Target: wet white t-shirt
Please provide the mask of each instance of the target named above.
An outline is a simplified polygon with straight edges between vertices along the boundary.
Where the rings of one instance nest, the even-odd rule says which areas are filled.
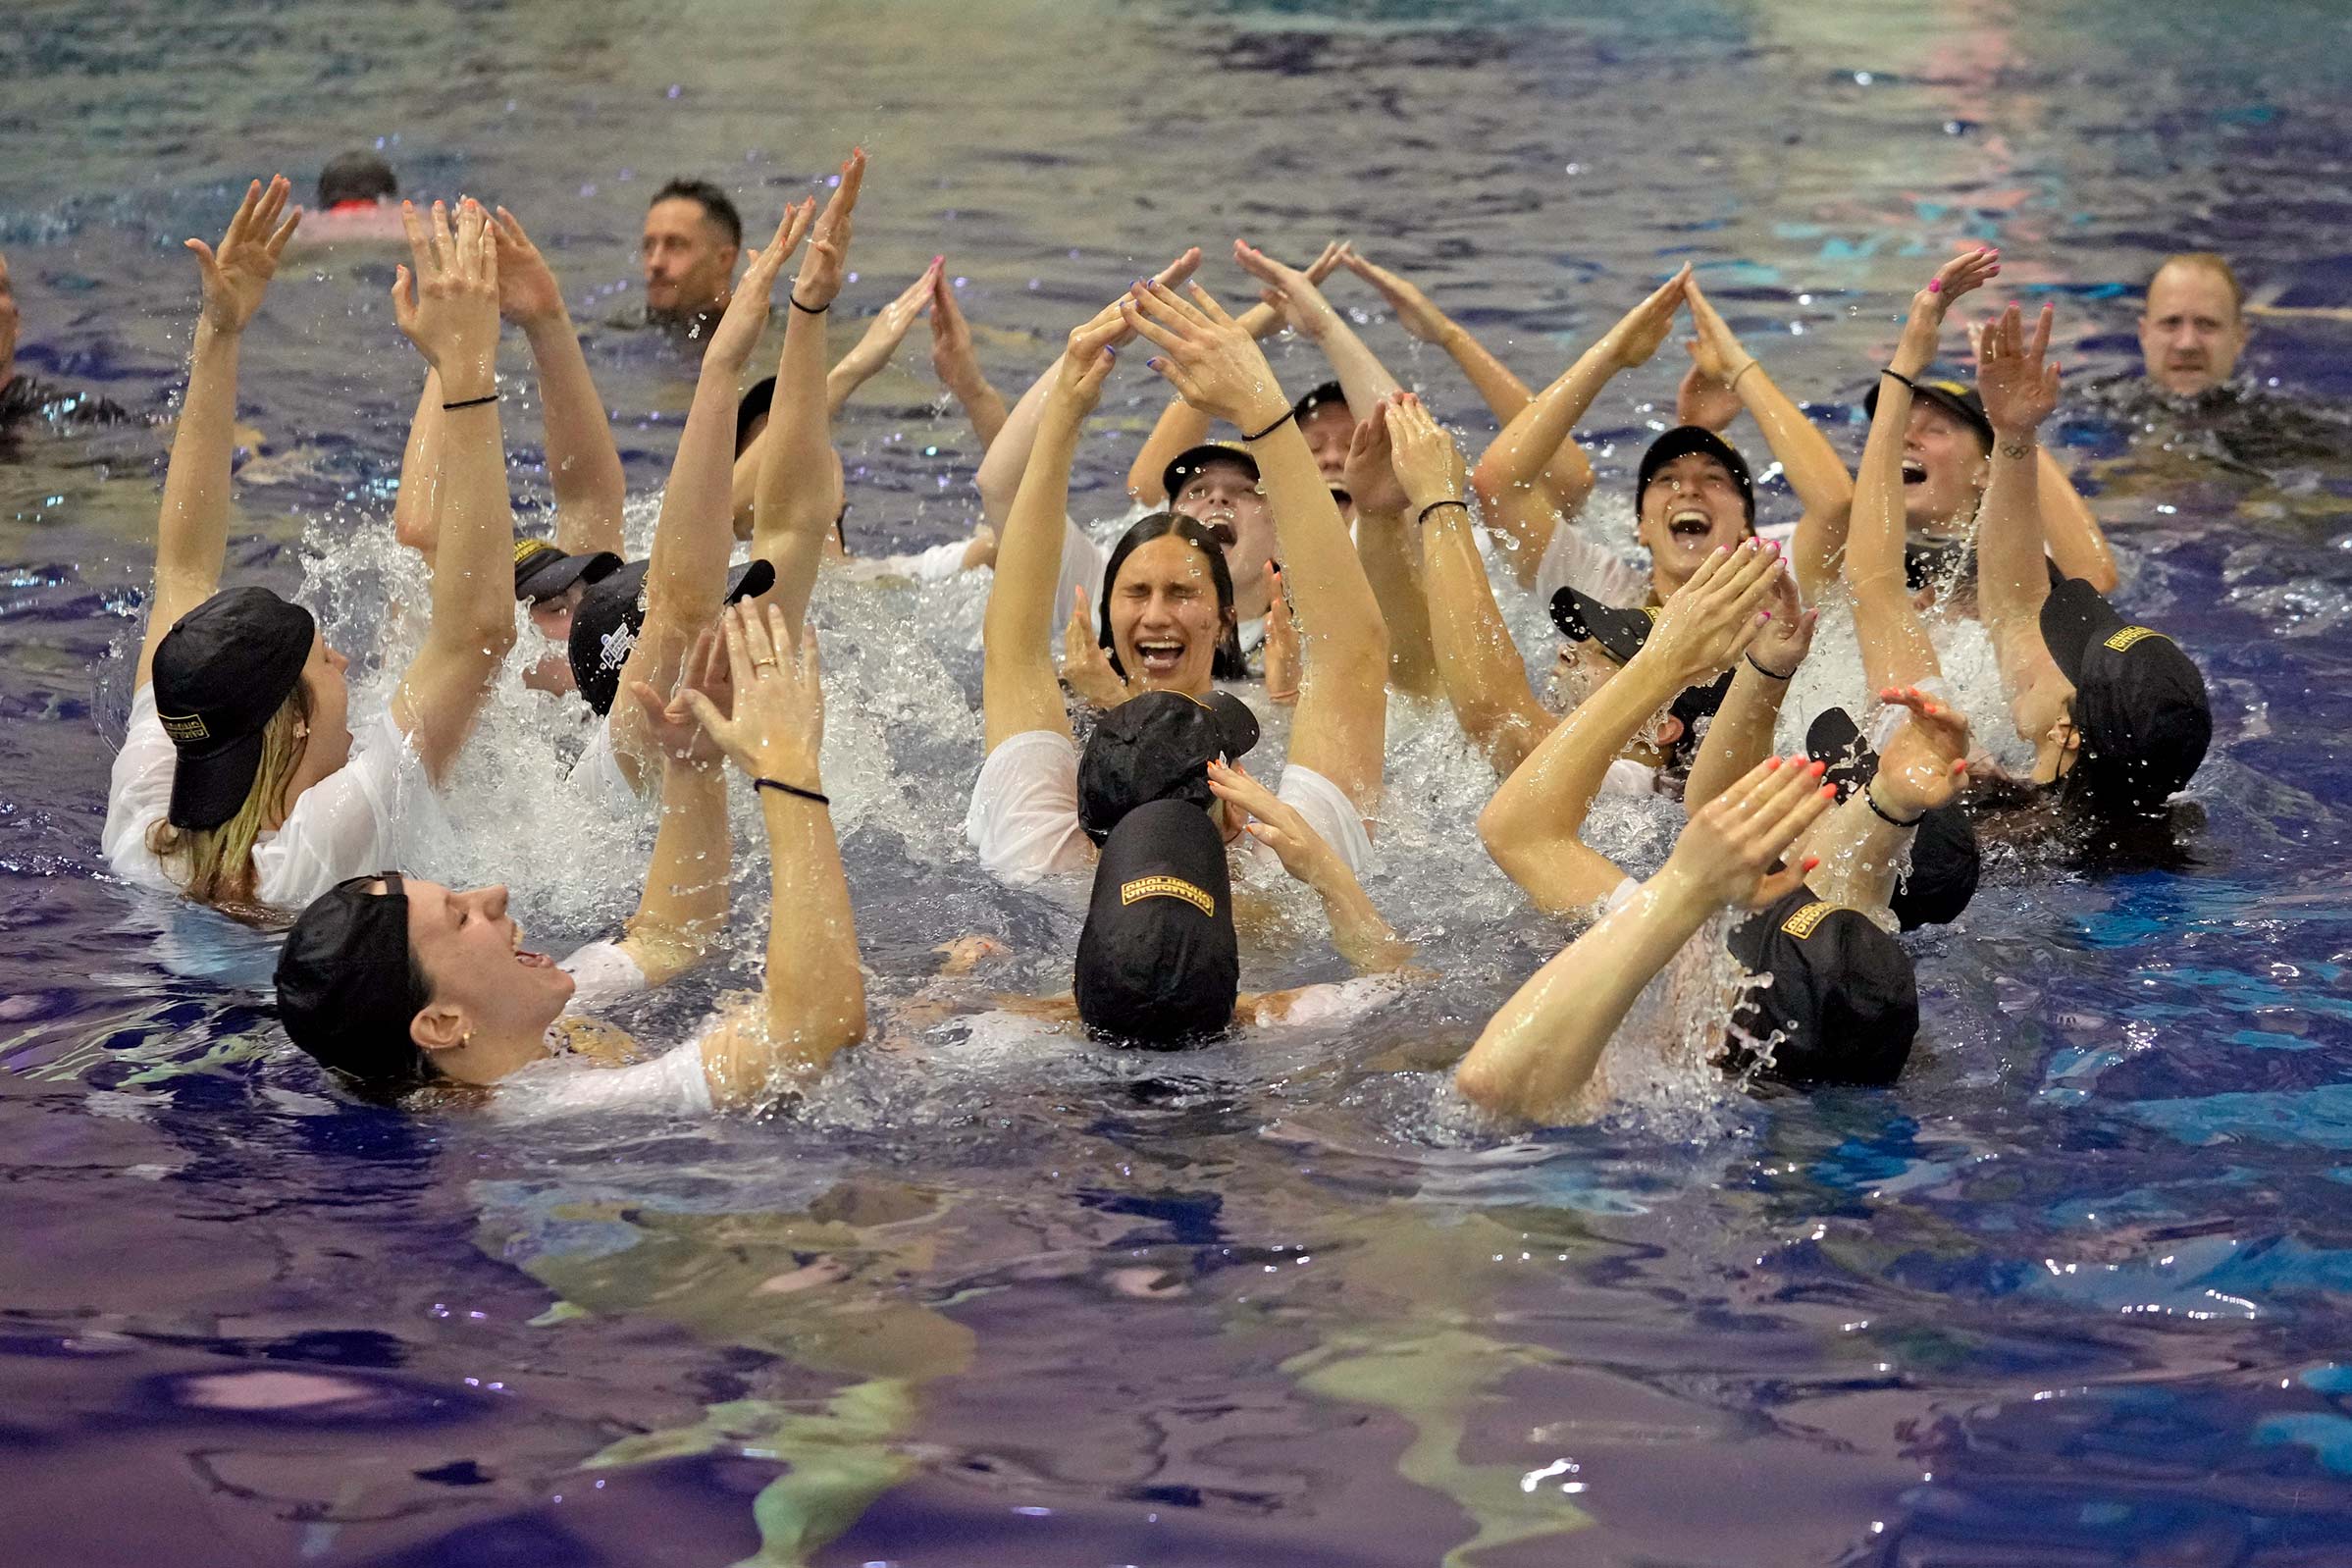
[[[301,792],[282,826],[259,835],[252,853],[257,903],[295,913],[341,881],[398,863],[412,818],[439,819],[439,805],[414,747],[388,710],[354,732],[351,755],[342,768]],[[114,762],[101,847],[110,868],[129,882],[166,892],[183,891],[146,845],[148,829],[167,815],[177,763],[176,750],[158,718],[151,683],[134,694],[122,750]]]
[[[1541,602],[1548,606],[1561,589],[1569,586],[1604,604],[1617,607],[1634,607],[1646,602],[1651,592],[1651,572],[1587,538],[1573,522],[1563,521],[1555,527],[1537,569],[1536,588]]]
[[[1034,730],[1011,736],[990,753],[973,786],[965,831],[984,866],[1000,878],[1019,885],[1057,872],[1083,870],[1092,861],[1094,847],[1078,823],[1078,750],[1072,738],[1054,730]],[[1354,805],[1334,783],[1311,769],[1292,763],[1286,765],[1276,793],[1317,831],[1360,880],[1370,861],[1369,835]],[[1246,839],[1251,850],[1272,854],[1256,839]]]
[[[715,1018],[685,1042],[652,1060],[623,1067],[600,1067],[565,1049],[559,1029],[550,1031],[549,1042],[555,1053],[500,1079],[491,1103],[496,1114],[526,1120],[605,1111],[699,1118],[714,1110],[700,1045]],[[611,942],[589,943],[561,963],[574,979],[576,988],[566,1013],[593,1016],[648,988],[643,972],[627,952]]]

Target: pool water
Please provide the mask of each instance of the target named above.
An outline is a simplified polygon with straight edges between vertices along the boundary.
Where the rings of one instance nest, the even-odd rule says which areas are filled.
[[[20,8],[1,66],[0,235],[25,311],[24,367],[153,410],[175,395],[195,295],[182,237],[217,235],[244,179],[380,141],[411,188],[512,205],[560,269],[640,498],[659,489],[690,388],[676,355],[625,331],[638,213],[673,172],[721,180],[758,231],[860,140],[873,155],[847,300],[870,311],[941,248],[1008,399],[1103,298],[1187,242],[1211,247],[1210,287],[1243,294],[1219,251],[1232,235],[1300,255],[1338,234],[1414,278],[1536,385],[1686,259],[1774,376],[1844,428],[1909,292],[1955,238],[2001,242],[2006,295],[2056,297],[2072,389],[2058,439],[2118,545],[2128,611],[2171,631],[2207,671],[2217,727],[2180,865],[2116,873],[2004,850],[1959,926],[1919,935],[1923,1042],[1898,1088],[1801,1096],[1674,1083],[1601,1126],[1536,1135],[1484,1126],[1446,1088],[1449,1064],[1566,928],[1530,916],[1468,827],[1492,783],[1442,713],[1398,705],[1374,894],[1434,971],[1354,1019],[1140,1062],[1035,1029],[940,1020],[990,992],[1065,986],[1076,912],[989,883],[958,832],[979,748],[976,587],[827,586],[828,759],[881,1031],[801,1111],[764,1121],[516,1126],[355,1104],[286,1044],[266,1006],[267,941],[113,884],[95,850],[152,538],[161,435],[29,436],[0,462],[0,1345],[1,1561],[51,1564],[2317,1564],[2352,1561],[2352,878],[2342,744],[2352,724],[2352,325],[2258,324],[2249,408],[2219,432],[2087,385],[2134,365],[2135,286],[2167,250],[2222,249],[2266,304],[2344,304],[2350,15],[2336,4],[1789,5],[929,5],[780,9],[718,2],[359,7],[147,4]],[[342,257],[284,274],[245,347],[241,414],[265,439],[245,471],[232,570],[308,592],[340,645],[368,653],[392,561],[386,516],[417,366],[389,322],[387,265]],[[587,940],[628,910],[643,844],[582,832],[549,789],[553,709],[516,695],[490,717],[439,874],[512,881],[537,943]],[[936,544],[969,527],[974,444],[926,377],[922,328],[842,421],[860,551]],[[1606,392],[1588,420],[1608,526],[1683,364],[1674,346]],[[1453,368],[1345,280],[1331,291],[1475,448],[1491,427]],[[1078,509],[1106,515],[1161,389],[1124,367],[1080,457]],[[1250,984],[1339,977],[1300,904],[1274,888]],[[740,952],[650,1019],[654,1031],[758,972],[756,865]],[[933,947],[976,929],[1011,950],[975,979],[940,987]],[[528,397],[506,419],[526,518],[545,493]],[[1666,825],[1625,808],[1594,835],[1646,870]],[[1296,344],[1274,350],[1285,384],[1322,379]],[[1542,608],[1509,605],[1540,662]]]

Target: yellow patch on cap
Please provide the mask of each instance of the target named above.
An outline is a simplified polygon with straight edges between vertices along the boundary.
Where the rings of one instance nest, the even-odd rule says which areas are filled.
[[[2122,628],[2105,640],[2103,646],[2112,651],[2120,653],[2127,651],[2142,641],[2152,637],[2162,637],[2165,635],[2148,627],[2134,625]]]
[[[1922,380],[1918,385],[1923,389],[1933,389],[1963,400],[1970,389],[1953,380]]]
[[[1196,885],[1177,877],[1167,875],[1153,875],[1127,881],[1121,886],[1121,902],[1124,907],[1148,898],[1163,897],[1176,898],[1192,905],[1205,915],[1213,915],[1215,908],[1213,896]]]
[[[172,715],[158,714],[159,719],[169,738],[176,742],[183,743],[209,740],[211,736],[203,720],[198,715]]]
[[[543,552],[555,553],[555,548],[543,541],[535,540],[518,540],[513,547],[513,564],[519,565]]]
[[[1781,927],[1782,932],[1801,941],[1809,937],[1838,906],[1824,901],[1814,901],[1803,906],[1790,915]]]
[[[1654,624],[1661,613],[1660,606],[1645,604],[1639,607]]]

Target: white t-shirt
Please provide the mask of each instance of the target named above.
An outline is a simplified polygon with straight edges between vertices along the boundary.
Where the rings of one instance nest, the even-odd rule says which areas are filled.
[[[1572,587],[1601,603],[1616,607],[1636,607],[1647,601],[1652,588],[1651,573],[1591,540],[1571,521],[1562,521],[1554,529],[1538,567],[1536,586],[1541,602],[1548,606],[1561,588]]]
[[[418,811],[440,812],[419,755],[388,710],[355,732],[350,757],[342,768],[301,792],[282,826],[258,835],[253,852],[256,902],[277,909],[297,912],[340,882],[399,862],[405,827]],[[146,845],[148,829],[167,815],[177,763],[176,750],[162,727],[151,683],[134,693],[123,746],[114,762],[101,847],[110,868],[129,882],[170,893],[183,891]]]
[[[832,565],[859,581],[894,576],[911,578],[918,582],[929,583],[948,581],[964,573],[964,556],[971,544],[969,539],[952,541],[916,552],[874,557],[853,556]]]
[[[686,1042],[650,1061],[615,1068],[596,1066],[567,1050],[559,1029],[549,1030],[550,1056],[499,1079],[491,1103],[495,1114],[523,1120],[600,1112],[621,1112],[688,1117],[708,1115],[714,1110],[700,1045],[715,1019]],[[567,1013],[593,1015],[648,988],[643,972],[624,950],[607,941],[584,945],[561,964],[577,985]]]
[[[1034,730],[1010,737],[989,754],[974,784],[965,829],[985,867],[1000,878],[1019,885],[1053,873],[1084,869],[1093,860],[1093,846],[1078,822],[1079,751],[1071,738],[1057,731]],[[1276,794],[1298,811],[1360,879],[1369,862],[1370,838],[1353,803],[1334,783],[1311,769],[1292,763],[1286,765]],[[1272,854],[1254,838],[1245,841],[1254,850]]]

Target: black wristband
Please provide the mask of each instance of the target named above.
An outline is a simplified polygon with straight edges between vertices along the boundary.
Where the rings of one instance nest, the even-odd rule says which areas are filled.
[[[1751,653],[1745,655],[1749,665],[1761,675],[1776,682],[1787,682],[1793,678],[1793,671],[1787,674],[1773,671],[1756,661]]]
[[[455,411],[473,407],[496,403],[501,400],[502,393],[495,392],[474,398],[455,401],[444,401],[441,406],[444,411]]]
[[[1443,507],[1460,507],[1467,513],[1471,509],[1466,501],[1459,499],[1442,499],[1432,503],[1422,508],[1416,519],[1417,526],[1425,523],[1431,512]]]
[[[1892,815],[1879,806],[1869,785],[1865,784],[1862,793],[1869,809],[1884,821],[1899,828],[1910,828],[1916,826],[1925,813],[1908,819],[1901,819]]]
[[[1893,378],[1915,393],[1917,390],[1916,384],[1911,378],[1890,368],[1882,368],[1878,374]]]
[[[799,301],[796,295],[788,292],[788,301],[793,309],[812,315],[822,314],[830,310],[830,301],[823,305],[812,307],[808,306]]]
[[[777,779],[761,776],[753,780],[756,793],[760,790],[772,790],[810,801],[829,808],[829,798],[820,792],[800,787]]]
[[[1281,416],[1259,432],[1252,434],[1246,434],[1241,438],[1244,443],[1253,443],[1271,436],[1295,417],[1296,411],[1294,407],[1286,410]]]

